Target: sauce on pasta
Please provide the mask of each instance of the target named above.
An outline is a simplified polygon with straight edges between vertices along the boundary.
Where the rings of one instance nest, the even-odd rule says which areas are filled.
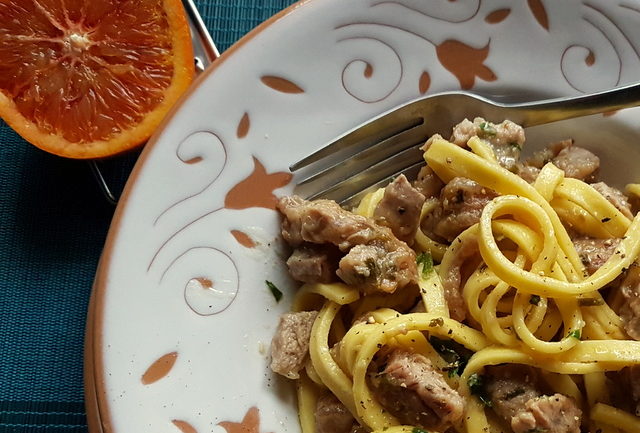
[[[403,432],[490,432],[519,433],[640,432],[636,408],[640,397],[640,289],[640,273],[636,264],[640,251],[640,220],[630,203],[640,191],[634,183],[627,187],[628,197],[597,179],[598,157],[566,140],[553,144],[525,161],[520,158],[525,132],[510,121],[495,124],[477,119],[458,124],[449,140],[434,135],[423,147],[426,166],[412,183],[402,176],[387,186],[369,194],[350,212],[327,200],[311,202],[293,196],[281,199],[278,207],[283,216],[283,236],[294,251],[287,263],[293,277],[303,283],[293,302],[292,312],[282,317],[272,344],[272,370],[296,381],[302,433]]]

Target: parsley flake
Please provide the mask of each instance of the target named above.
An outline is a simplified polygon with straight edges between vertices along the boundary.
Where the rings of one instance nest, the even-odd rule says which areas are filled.
[[[412,433],[428,433],[427,431],[422,429],[418,427],[414,427],[412,430]]]
[[[529,298],[529,303],[533,305],[538,305],[541,299],[540,296],[536,295],[531,295],[530,300]]]
[[[276,285],[271,282],[265,279],[265,283],[267,287],[268,287],[276,301],[277,302],[278,302],[282,299],[283,295],[282,291],[279,290]]]
[[[484,136],[495,136],[497,133],[496,129],[490,123],[485,121],[485,122],[480,123],[479,127],[481,131]]]
[[[437,351],[443,360],[449,364],[442,371],[446,371],[449,377],[453,377],[461,375],[465,368],[469,359],[473,353],[460,344],[452,340],[440,339],[431,335],[429,338],[429,342],[433,348]]]
[[[433,258],[429,252],[424,252],[417,255],[416,261],[419,267],[422,266],[421,273],[423,277],[427,277],[433,270]]]
[[[581,334],[580,330],[576,330],[569,332],[568,336],[571,337],[575,338],[579,340],[580,340],[581,336]]]
[[[484,379],[482,376],[476,373],[474,373],[469,376],[467,383],[472,395],[476,395],[483,404],[488,407],[492,407],[492,403],[489,397],[485,388]]]
[[[515,142],[509,142],[508,144],[512,147],[520,151],[522,150],[522,146],[519,143]]]

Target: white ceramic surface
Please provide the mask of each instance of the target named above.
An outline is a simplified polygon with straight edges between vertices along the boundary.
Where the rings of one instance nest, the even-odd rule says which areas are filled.
[[[463,88],[513,99],[574,94],[624,84],[640,77],[640,1],[509,0],[310,0],[288,9],[221,57],[199,82],[143,153],[114,220],[96,282],[88,333],[87,395],[98,404],[92,412],[92,430],[117,433],[166,432],[230,433],[299,432],[293,387],[268,371],[268,346],[280,313],[287,310],[296,286],[286,277],[274,197],[290,192],[295,181],[288,173],[288,165],[364,120],[424,93]],[[615,181],[630,180],[629,161],[640,157],[630,138],[640,136],[637,109],[606,116],[598,116],[529,131],[530,147],[549,139],[572,136],[586,147],[597,148],[604,161],[603,175]],[[270,279],[285,292],[283,300],[277,304],[264,282]]]

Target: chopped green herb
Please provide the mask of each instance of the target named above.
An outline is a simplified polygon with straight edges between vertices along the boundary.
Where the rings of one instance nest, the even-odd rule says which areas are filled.
[[[516,142],[509,142],[508,144],[519,151],[523,150],[520,144]]]
[[[412,429],[412,433],[430,433],[428,432],[427,431],[417,427],[415,427]]]
[[[418,266],[422,266],[421,271],[423,277],[427,277],[433,270],[433,260],[431,254],[428,252],[423,252],[417,256],[416,261]]]
[[[488,122],[481,122],[479,126],[480,130],[481,130],[483,135],[486,136],[494,136],[498,133],[497,132],[493,126]]]
[[[442,369],[447,372],[449,377],[453,377],[462,373],[469,359],[473,353],[460,344],[452,340],[446,340],[431,336],[428,340],[432,346],[448,364],[448,365]]]
[[[468,377],[468,385],[471,390],[475,389],[476,388],[482,383],[482,379],[481,376],[476,373],[473,374]]]
[[[271,282],[267,280],[265,280],[266,285],[269,289],[277,302],[279,302],[282,298],[283,297],[283,293]]]
[[[570,332],[569,332],[568,336],[571,337],[575,338],[579,340],[580,340],[581,336],[580,330],[575,330]]]
[[[533,305],[538,305],[541,299],[540,296],[536,295],[531,295],[530,300],[529,298],[529,303]]]
[[[580,306],[584,306],[588,307],[593,306],[599,306],[604,304],[604,300],[601,298],[578,298],[578,303]]]
[[[604,217],[606,218],[602,218],[601,221],[603,223],[605,223],[611,220],[611,218],[609,217]]]
[[[482,376],[476,373],[470,375],[467,382],[472,395],[476,395],[485,406],[490,407],[492,406],[491,400],[487,394],[485,387],[484,380]]]

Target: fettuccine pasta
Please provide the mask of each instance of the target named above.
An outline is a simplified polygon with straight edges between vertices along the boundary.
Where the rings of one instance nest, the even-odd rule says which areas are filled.
[[[525,161],[519,160],[524,136],[520,127],[507,121],[497,125],[478,119],[457,126],[450,141],[434,135],[423,148],[426,167],[412,185],[403,177],[365,196],[351,213],[328,201],[309,202],[295,197],[282,199],[278,206],[284,217],[283,237],[295,250],[288,262],[292,277],[304,282],[293,302],[293,312],[282,319],[272,346],[273,370],[296,380],[302,433],[403,432],[530,433],[639,432],[640,424],[636,409],[640,398],[640,307],[634,299],[640,299],[640,272],[636,270],[640,247],[640,220],[622,193],[595,179],[597,156],[568,142],[561,142]],[[640,196],[639,184],[628,184],[627,194]]]

